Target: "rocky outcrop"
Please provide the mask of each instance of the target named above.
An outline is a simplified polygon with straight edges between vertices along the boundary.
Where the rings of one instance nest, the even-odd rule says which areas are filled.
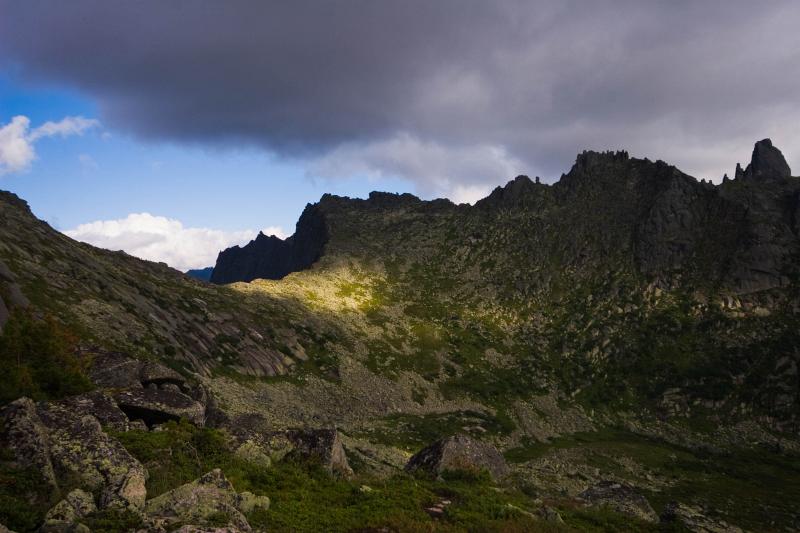
[[[252,530],[244,515],[258,508],[268,509],[270,500],[265,496],[257,496],[247,492],[237,493],[233,486],[218,468],[194,481],[176,488],[148,501],[145,506],[145,512],[153,529],[160,528],[172,530],[175,525],[209,526],[209,519],[222,515],[228,518],[227,526],[242,531]]]
[[[502,479],[508,472],[508,467],[501,453],[491,444],[475,440],[465,435],[455,435],[437,441],[420,451],[411,458],[406,466],[406,471],[412,472],[420,470],[439,476],[444,472],[461,470],[474,471],[486,470],[496,480]]]
[[[59,533],[78,530],[76,527],[79,520],[87,517],[97,510],[93,495],[81,489],[76,489],[69,493],[66,497],[49,510],[45,517],[45,521],[40,530],[43,533]],[[83,526],[87,531],[89,530]]]
[[[204,399],[205,394],[203,390],[189,385],[183,376],[171,369],[159,363],[134,359],[122,353],[98,351],[87,355],[91,361],[89,372],[90,377],[97,386],[112,390],[111,396],[113,405],[130,421],[141,420],[149,427],[169,421],[184,418],[196,425],[201,426],[205,423],[206,409]],[[109,420],[114,411],[102,395],[99,399],[96,395],[83,401],[93,400],[92,411],[102,422],[109,421],[119,425],[125,421]]]
[[[608,507],[617,512],[631,516],[652,523],[658,522],[659,518],[646,498],[640,494],[631,486],[613,481],[602,481],[579,494],[579,499],[583,500],[588,506]]]
[[[309,460],[319,461],[326,470],[345,477],[354,474],[350,466],[340,437],[336,429],[308,429],[306,430],[291,430],[287,432],[287,437],[294,447],[290,454]]]
[[[242,247],[236,246],[220,252],[210,278],[211,283],[222,284],[240,281],[250,282],[254,279],[280,279],[292,272],[306,269],[319,259],[328,237],[325,221],[317,206],[308,205],[297,223],[295,234],[284,240],[273,235],[267,236],[260,232],[255,240]]]
[[[130,421],[126,414],[121,410],[112,396],[109,392],[99,390],[88,393],[67,398],[58,402],[59,405],[74,412],[87,414],[95,417],[103,427],[111,428],[117,431],[127,431],[130,427]]]
[[[20,464],[40,469],[44,478],[54,490],[59,488],[59,479],[70,479],[79,480],[81,487],[99,495],[98,505],[102,508],[112,507],[126,509],[140,509],[144,504],[146,492],[145,488],[146,470],[117,440],[106,435],[95,416],[73,410],[68,404],[54,403],[34,404],[29,398],[20,398],[2,410],[2,439],[4,444],[9,447]]]
[[[700,508],[676,502],[671,502],[666,507],[661,516],[661,521],[667,523],[677,522],[690,531],[697,533],[742,533],[742,529],[738,527],[721,520],[714,519],[706,515]]]
[[[773,145],[770,139],[765,139],[755,144],[750,163],[745,170],[741,173],[741,177],[745,179],[751,179],[786,178],[791,177],[791,170],[780,150]]]
[[[194,424],[200,426],[204,425],[205,411],[204,405],[178,391],[163,390],[154,386],[144,389],[131,389],[114,393],[114,399],[121,410],[132,420],[141,420],[149,427],[167,422],[171,420],[178,421],[183,417]]]

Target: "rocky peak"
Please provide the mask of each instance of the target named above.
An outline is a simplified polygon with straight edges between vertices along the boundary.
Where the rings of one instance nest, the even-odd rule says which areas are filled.
[[[519,175],[504,186],[495,188],[489,196],[477,202],[475,206],[494,207],[502,205],[510,206],[523,202],[525,198],[535,193],[535,191],[544,189],[546,186],[540,183],[540,179],[537,176],[534,183],[527,175]]]
[[[741,166],[737,163],[736,178],[754,179],[773,178],[784,178],[791,177],[791,170],[780,150],[772,145],[772,141],[767,138],[756,143],[753,150],[750,164],[742,171]]]
[[[603,152],[589,151],[585,151],[577,156],[576,161],[569,174],[574,174],[578,172],[589,172],[595,170],[599,167],[604,167],[616,165],[629,161],[629,155],[627,151],[609,151]]]

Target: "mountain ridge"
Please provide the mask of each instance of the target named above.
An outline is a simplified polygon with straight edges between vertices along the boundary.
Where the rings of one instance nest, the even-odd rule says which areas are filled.
[[[330,520],[355,499],[388,498],[419,527],[436,527],[421,506],[435,510],[443,525],[464,529],[448,513],[463,512],[469,502],[493,500],[488,509],[472,507],[470,520],[500,520],[499,529],[523,519],[527,531],[542,517],[561,515],[569,528],[597,522],[586,506],[612,502],[618,529],[655,530],[667,522],[717,524],[722,519],[753,530],[770,521],[795,530],[800,524],[792,495],[800,494],[796,463],[800,448],[800,289],[797,216],[800,179],[787,177],[763,141],[746,177],[715,185],[699,181],[662,162],[631,158],[624,152],[584,152],[559,182],[550,186],[520,175],[473,206],[442,200],[426,201],[409,194],[373,193],[366,200],[327,195],[305,209],[294,235],[276,245],[279,255],[253,259],[288,272],[279,280],[257,279],[220,285],[201,282],[164,265],[78,243],[35,218],[25,202],[11,193],[0,193],[0,325],[15,335],[41,323],[75,341],[76,370],[87,364],[96,390],[34,402],[22,397],[0,410],[0,468],[11,468],[3,458],[10,454],[24,465],[28,443],[15,428],[36,427],[51,465],[75,464],[60,451],[70,449],[95,470],[106,473],[108,464],[74,443],[89,442],[113,452],[118,465],[103,489],[156,516],[169,506],[161,495],[179,496],[212,479],[231,490],[218,468],[275,500],[275,509],[246,516],[252,523],[297,530],[336,529]],[[321,486],[349,497],[303,511],[294,505],[304,498],[281,483],[263,484],[310,454],[330,471],[357,476],[352,482],[290,470],[302,491]],[[442,470],[442,481],[403,477],[410,463],[428,463],[435,472],[461,460],[509,478],[491,480],[469,472],[463,484]],[[461,490],[446,511],[431,498]],[[351,523],[361,527],[387,524],[385,514]],[[123,470],[133,475],[132,494],[116,481]],[[509,511],[508,504],[530,510],[533,517]]]

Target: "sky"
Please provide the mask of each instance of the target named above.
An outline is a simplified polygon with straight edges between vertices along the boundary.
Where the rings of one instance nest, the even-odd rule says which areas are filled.
[[[0,0],[0,187],[27,199],[36,215],[73,238],[185,269],[213,265],[219,249],[251,240],[259,231],[288,237],[303,208],[326,192],[363,198],[372,190],[411,192],[423,198],[447,197],[456,202],[472,202],[521,173],[555,182],[582,150],[628,150],[633,156],[664,160],[697,177],[717,181],[738,162],[748,162],[754,142],[769,136],[795,170],[800,166],[800,5],[797,1],[687,0],[511,0],[297,1],[115,0]]]

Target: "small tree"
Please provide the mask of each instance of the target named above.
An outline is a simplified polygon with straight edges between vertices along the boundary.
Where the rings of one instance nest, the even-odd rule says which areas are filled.
[[[16,309],[9,318],[0,337],[0,366],[7,374],[0,382],[0,404],[4,404],[23,396],[28,396],[36,400],[58,399],[91,390],[92,386],[85,373],[85,363],[76,355],[77,337],[52,317],[37,318],[29,309]]]

